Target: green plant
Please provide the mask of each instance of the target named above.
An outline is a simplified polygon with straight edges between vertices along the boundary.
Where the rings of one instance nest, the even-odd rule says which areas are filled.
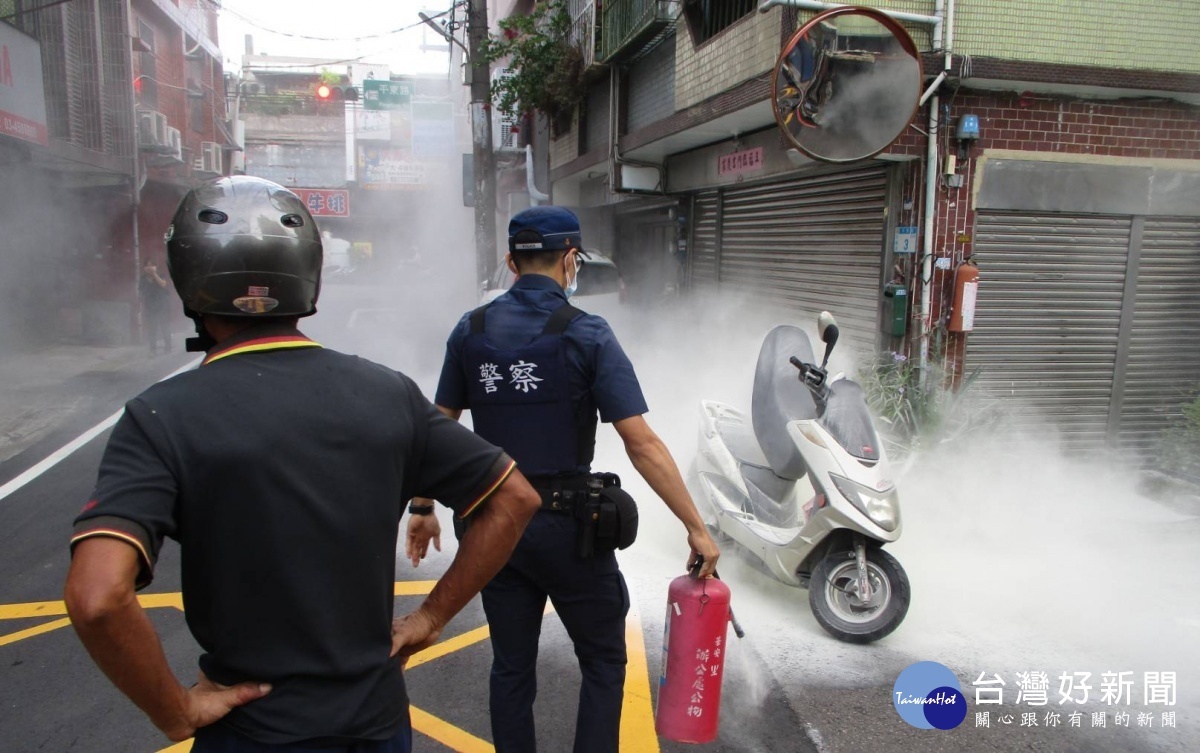
[[[988,412],[975,405],[967,405],[966,396],[981,372],[977,369],[963,379],[957,389],[950,388],[946,373],[931,360],[923,383],[919,367],[902,353],[882,352],[858,376],[869,406],[881,422],[880,432],[892,452],[906,453],[922,447],[929,447],[975,430],[990,420]]]
[[[544,113],[556,126],[571,114],[587,92],[583,78],[583,58],[581,50],[570,42],[571,20],[564,0],[551,0],[538,3],[530,15],[510,17],[500,22],[501,34],[485,40],[482,54],[489,64],[508,57],[509,75],[497,78],[493,83],[492,96],[497,108],[506,115],[517,116],[536,109]]]
[[[1190,402],[1183,405],[1181,419],[1175,422],[1163,432],[1160,453],[1163,470],[1173,473],[1186,475],[1200,479],[1200,394]]]

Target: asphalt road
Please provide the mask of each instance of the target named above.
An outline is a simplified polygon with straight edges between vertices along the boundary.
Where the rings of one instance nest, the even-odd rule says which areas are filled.
[[[748,638],[730,645],[717,742],[691,747],[657,739],[650,724],[657,681],[666,589],[684,565],[683,532],[631,474],[612,429],[601,427],[596,464],[625,473],[626,485],[644,505],[640,541],[620,556],[633,598],[630,686],[623,751],[974,753],[1200,751],[1195,688],[1200,619],[1194,596],[1196,518],[1149,512],[1108,469],[1073,469],[1043,456],[940,462],[904,481],[905,536],[893,548],[913,582],[913,606],[902,627],[871,647],[840,644],[823,633],[808,611],[806,593],[775,582],[728,549],[720,564]],[[90,489],[107,432],[101,432],[0,503],[0,751],[157,751],[173,749],[94,667],[66,622],[60,603],[71,520]],[[685,468],[695,441],[694,407],[701,396],[746,402],[745,373],[756,356],[755,323],[726,317],[721,324],[694,312],[684,324],[651,318],[618,332],[638,369],[652,409],[649,419]],[[439,646],[407,669],[418,751],[489,751],[486,681],[491,656],[478,599],[452,622]],[[1017,705],[996,709],[978,704],[970,685],[980,671],[1003,672],[1012,686],[1014,671],[1048,669],[1050,673],[1071,670],[1111,671],[1173,670],[1179,674],[1177,707],[1130,706],[1134,718],[1122,727],[1113,709],[1092,703],[1077,728],[1064,712],[1059,726],[1030,725]],[[440,361],[439,343],[457,315],[432,317],[419,299],[369,300],[360,290],[332,288],[321,313],[304,327],[326,344],[374,357],[407,372],[430,393]],[[17,396],[32,406],[28,418],[40,438],[0,463],[0,488],[118,410],[125,399],[189,361],[180,354],[82,374]],[[570,644],[556,617],[548,614],[543,632],[537,710],[542,753],[570,750],[579,677]],[[914,729],[892,707],[893,682],[908,665],[929,659],[947,664],[961,681],[970,706],[963,725],[948,731]],[[185,682],[194,676],[197,651],[177,606],[178,551],[168,545],[146,602],[174,669]],[[415,571],[403,560],[397,564],[397,612],[411,609],[452,557],[452,540]],[[349,306],[365,303],[376,325],[345,330],[351,319],[338,297]],[[416,316],[436,321],[415,341],[404,328]],[[1160,713],[1179,712],[1178,728],[1163,728]],[[1137,711],[1154,711],[1153,725],[1139,726]]]
[[[87,497],[108,434],[105,430],[0,501],[0,665],[0,749],[7,751],[133,751],[186,750],[186,746],[172,747],[98,671],[71,630],[60,601],[68,562],[67,543],[72,518]],[[416,656],[407,671],[418,750],[490,751],[486,680],[491,658],[482,611],[477,598],[452,622],[432,656]],[[63,400],[72,396],[72,407],[42,439],[0,465],[0,488],[17,478],[94,424],[112,415],[128,397],[190,360],[183,354],[140,364],[130,370],[87,373],[64,384]],[[553,614],[546,617],[539,667],[538,725],[542,751],[570,750],[579,680],[571,643]],[[744,691],[745,680],[734,670],[724,687],[723,717],[735,718],[751,697],[757,712],[769,713],[774,723],[749,729],[730,721],[719,740],[703,747],[704,751],[815,750],[781,688],[771,685],[764,697]],[[693,747],[658,741],[653,732],[653,702],[661,651],[661,632],[641,631],[637,613],[631,621],[631,662],[624,751],[674,751]],[[186,682],[195,676],[198,650],[187,629],[179,603],[179,551],[169,542],[161,557],[154,582],[142,595],[176,675]],[[404,560],[397,565],[397,613],[413,608],[451,559],[448,551],[413,570]],[[738,660],[749,667],[762,660],[748,652]]]

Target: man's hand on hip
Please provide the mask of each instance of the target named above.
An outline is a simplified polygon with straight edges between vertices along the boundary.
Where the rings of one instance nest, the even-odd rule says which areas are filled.
[[[392,650],[390,656],[401,656],[406,663],[409,656],[435,643],[440,635],[441,628],[430,614],[422,608],[392,621]]]
[[[177,742],[191,738],[198,729],[216,722],[228,714],[232,709],[263,697],[271,691],[271,685],[263,683],[245,682],[230,686],[219,685],[200,672],[197,684],[186,690],[184,718],[176,724],[164,726],[162,730],[170,740]]]

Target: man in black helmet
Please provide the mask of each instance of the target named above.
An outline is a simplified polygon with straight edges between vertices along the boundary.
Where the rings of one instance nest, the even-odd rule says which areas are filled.
[[[405,657],[435,641],[444,625],[500,569],[540,501],[508,456],[436,411],[408,377],[368,361],[324,349],[297,331],[297,319],[315,312],[322,258],[320,237],[303,203],[291,192],[259,178],[221,178],[186,195],[175,216],[167,241],[170,276],[200,334],[188,345],[208,351],[200,368],[155,385],[128,404],[106,447],[95,489],[76,522],[65,599],[73,624],[93,659],[172,741],[195,736],[193,751],[293,751],[316,747],[375,753],[410,751],[411,731],[402,667]],[[472,525],[451,567],[416,611],[392,622],[396,540],[404,501],[418,495],[436,496]],[[183,598],[188,626],[202,649],[199,681],[188,689],[176,680],[134,592],[150,582],[165,537],[181,544]]]
[[[632,366],[606,321],[570,306],[582,262],[579,220],[565,207],[539,206],[518,213],[510,220],[508,264],[518,278],[510,290],[490,304],[465,314],[449,338],[436,397],[437,406],[453,419],[469,408],[475,431],[516,458],[542,499],[542,509],[529,524],[511,559],[482,592],[494,656],[490,682],[491,723],[496,753],[531,753],[537,749],[533,709],[537,688],[536,669],[538,642],[546,602],[549,598],[573,641],[582,676],[574,744],[574,753],[617,753],[626,664],[625,617],[631,603],[613,549],[629,546],[636,528],[636,509],[611,473],[591,473],[597,421],[612,422],[634,467],[686,528],[690,565],[702,557],[701,575],[711,576],[719,556],[667,447],[642,417],[648,410]],[[423,556],[430,540],[441,533],[434,516],[410,517],[405,548],[414,565]]]

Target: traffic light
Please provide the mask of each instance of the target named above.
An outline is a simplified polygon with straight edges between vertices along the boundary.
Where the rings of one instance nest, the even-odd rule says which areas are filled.
[[[359,100],[359,93],[356,87],[349,85],[319,83],[316,88],[315,93],[316,99],[320,102],[326,103],[331,102],[355,102]]]

